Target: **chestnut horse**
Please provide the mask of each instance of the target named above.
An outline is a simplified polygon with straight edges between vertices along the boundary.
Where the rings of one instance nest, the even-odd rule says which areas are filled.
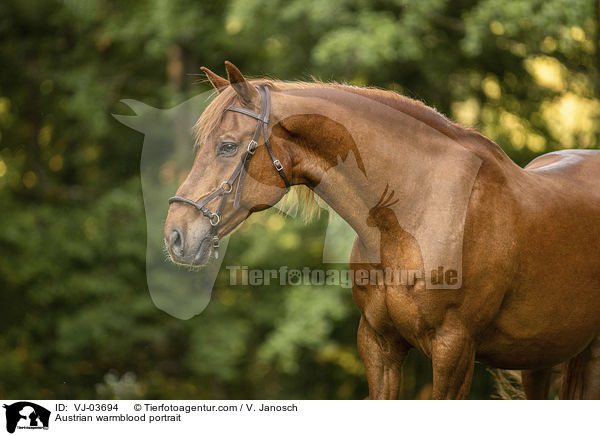
[[[460,261],[449,286],[436,287],[417,274],[414,282],[390,283],[355,281],[351,293],[361,313],[357,345],[366,370],[370,399],[397,399],[403,362],[410,348],[420,349],[433,363],[433,399],[465,399],[469,393],[475,360],[500,368],[520,369],[527,398],[547,399],[552,368],[562,363],[561,398],[600,398],[600,150],[565,150],[541,155],[524,169],[514,164],[498,145],[480,134],[453,123],[429,107],[393,92],[334,84],[246,80],[236,67],[226,62],[228,80],[202,68],[219,94],[200,117],[199,149],[190,172],[170,206],[165,226],[165,241],[173,261],[189,265],[205,264],[213,250],[211,242],[231,232],[252,213],[272,206],[286,193],[286,185],[303,185],[314,190],[353,227],[357,234],[350,260],[351,270],[384,269],[422,271],[432,259],[456,266],[456,255]],[[351,177],[335,170],[341,159],[347,160],[352,155],[359,169]],[[244,157],[241,172],[250,177],[225,183]],[[266,128],[260,128],[265,98],[269,99]],[[201,214],[194,205],[214,192]],[[245,155],[248,142],[254,157]]]

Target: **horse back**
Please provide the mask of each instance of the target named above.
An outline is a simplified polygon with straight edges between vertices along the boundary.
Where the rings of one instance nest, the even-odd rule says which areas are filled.
[[[600,197],[600,150],[592,150],[570,149],[552,152],[539,156],[529,163],[525,168],[530,172],[558,179],[571,180],[577,183],[583,194],[595,197]]]

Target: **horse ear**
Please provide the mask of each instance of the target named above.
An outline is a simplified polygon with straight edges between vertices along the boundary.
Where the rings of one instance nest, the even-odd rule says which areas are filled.
[[[258,98],[258,91],[246,80],[242,74],[233,64],[228,61],[225,61],[225,65],[228,75],[229,82],[234,89],[244,102],[250,103],[256,98]]]
[[[230,85],[229,81],[221,77],[205,67],[201,67],[201,70],[206,74],[207,78],[213,86],[220,93],[222,90]]]

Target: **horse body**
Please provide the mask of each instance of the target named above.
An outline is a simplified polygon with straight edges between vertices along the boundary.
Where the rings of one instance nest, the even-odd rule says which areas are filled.
[[[443,360],[450,355],[449,367],[460,366],[454,359],[470,360],[476,358],[497,367],[524,369],[546,368],[569,359],[583,350],[598,333],[600,322],[600,212],[598,200],[589,194],[600,182],[600,152],[585,152],[562,164],[553,155],[546,165],[530,170],[519,169],[494,143],[476,134],[467,132],[442,145],[449,148],[459,144],[478,156],[483,161],[470,196],[465,225],[463,260],[463,287],[459,290],[430,290],[422,286],[353,286],[353,296],[363,316],[359,332],[363,361],[374,361],[375,373],[369,385],[383,385],[374,392],[395,395],[398,389],[381,380],[398,380],[398,369],[409,347],[415,346],[432,359]],[[420,250],[415,249],[414,237],[398,237],[406,232],[398,225],[388,223],[381,223],[381,262],[377,268],[419,269],[423,267]],[[368,131],[369,123],[358,126],[374,144],[390,143],[389,135],[396,137],[393,161],[406,156],[406,147],[413,149],[420,146],[408,132],[423,134],[419,121],[402,117],[381,133],[377,132],[378,123]],[[349,213],[343,206],[335,209],[353,224],[358,233],[351,259],[351,267],[357,270],[372,268],[367,248],[373,237],[352,220],[357,213]],[[439,397],[459,396],[469,391],[461,383],[468,382],[470,374],[443,375],[437,384],[456,384],[451,390],[433,391]],[[334,207],[343,199],[375,195],[362,188],[341,194],[338,189],[320,194]],[[366,157],[367,172],[385,180],[402,180],[407,174],[379,164],[375,171]],[[464,347],[469,355],[453,357],[454,352],[446,347],[458,350]],[[334,146],[325,138],[312,139],[323,147]],[[382,155],[376,145],[371,145],[374,157]],[[433,131],[426,136],[435,143]],[[337,147],[338,152],[348,147],[342,144]],[[353,181],[346,181],[345,186],[352,186]],[[428,159],[414,159],[424,163]]]
[[[433,289],[423,278],[403,283],[354,283],[352,293],[361,314],[357,346],[365,366],[371,398],[398,398],[402,365],[410,347],[419,348],[433,363],[433,398],[467,398],[475,359],[500,367],[523,369],[523,382],[529,398],[543,398],[547,393],[550,367],[565,360],[565,397],[600,398],[600,340],[596,339],[600,325],[600,151],[568,151],[545,154],[522,170],[494,143],[478,133],[456,126],[434,111],[414,101],[382,91],[321,84],[291,84],[257,81],[272,88],[272,125],[269,133],[273,148],[292,183],[312,188],[353,227],[357,234],[350,261],[351,271],[396,270],[424,271],[434,263],[457,266],[463,270],[456,287]],[[224,236],[252,213],[278,201],[284,193],[263,188],[283,185],[264,150],[259,148],[247,171],[251,178],[243,188],[240,210],[225,206],[219,236]],[[210,226],[185,204],[172,204],[165,226],[165,240],[176,227],[186,247],[202,247]],[[207,72],[214,86],[225,90],[220,111],[232,103],[258,108],[257,94],[234,66],[227,64],[229,81]],[[244,143],[256,126],[230,113],[217,113],[219,122],[205,139],[210,142],[227,136],[229,142]],[[220,179],[200,185],[197,164],[177,194],[199,199],[220,184]],[[230,172],[235,163],[215,154],[211,145],[200,150],[195,163],[216,158],[213,174]],[[352,153],[357,169],[347,172],[341,171],[340,156],[347,162]],[[183,259],[197,255],[182,251]]]
[[[516,266],[513,280],[504,296],[501,309],[483,336],[479,353],[482,360],[499,367],[516,368],[531,368],[548,367],[566,360],[582,351],[600,331],[600,151],[567,151],[542,156],[532,163],[529,170],[523,170],[518,180],[519,189],[513,212],[519,222],[514,226],[516,246],[512,261]],[[544,161],[548,162],[543,166],[538,166]]]
[[[354,298],[363,314],[358,342],[372,343],[361,347],[373,385],[377,386],[370,395],[374,398],[391,398],[398,390],[388,387],[382,375],[399,369],[409,347],[417,347],[428,357],[435,359],[436,342],[448,342],[450,348],[467,350],[468,355],[453,358],[470,362],[472,357],[496,367],[519,369],[543,369],[542,379],[553,365],[566,361],[584,351],[597,336],[600,328],[600,188],[600,151],[567,151],[545,155],[532,162],[532,169],[523,170],[484,144],[479,144],[477,153],[483,160],[470,200],[465,228],[463,262],[464,283],[460,292],[397,287],[354,287]],[[469,382],[470,375],[447,373],[437,379],[438,384],[455,386],[450,390],[436,390],[435,364],[434,360],[434,398],[462,398],[467,392],[460,384]],[[363,245],[357,237],[352,257],[354,268],[363,268],[365,264]],[[588,372],[594,373],[600,366],[597,358],[588,360]],[[410,252],[410,242],[397,246],[400,253]],[[598,386],[588,389],[588,397],[599,397]],[[587,351],[598,354],[600,346],[596,341]],[[412,265],[419,265],[418,255],[413,251]],[[452,350],[441,348],[452,358]],[[456,360],[451,366],[462,367]],[[386,380],[400,379],[387,376]]]

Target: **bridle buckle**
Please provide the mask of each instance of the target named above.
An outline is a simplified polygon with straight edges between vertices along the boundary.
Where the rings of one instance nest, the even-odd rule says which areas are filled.
[[[216,213],[214,213],[210,216],[209,221],[210,219],[210,224],[214,227],[218,225],[220,221],[220,215]]]
[[[277,159],[273,161],[273,164],[276,170],[279,172],[283,171],[283,166],[279,160]]]
[[[257,143],[253,138],[249,143],[247,148],[247,152],[251,155],[254,155],[258,144]]]
[[[228,181],[223,181],[220,185],[220,189],[226,194],[228,194],[232,192],[233,188],[233,184]],[[229,189],[225,189],[224,186],[227,186],[228,188]]]

